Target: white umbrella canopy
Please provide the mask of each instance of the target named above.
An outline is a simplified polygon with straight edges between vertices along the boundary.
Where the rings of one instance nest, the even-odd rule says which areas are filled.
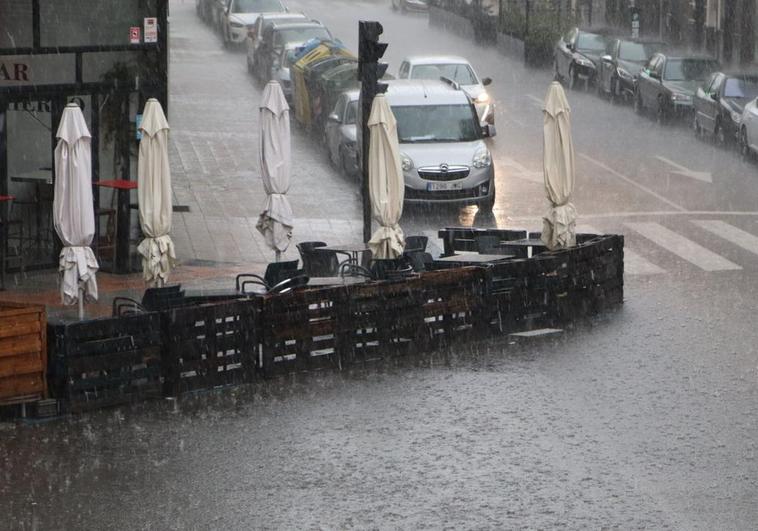
[[[91,137],[80,108],[75,104],[69,104],[64,110],[56,136],[59,140],[54,153],[55,169],[55,180],[53,210],[54,227],[64,246],[59,256],[59,270],[61,274],[61,296],[64,304],[72,305],[78,302],[83,303],[82,297],[88,301],[97,300],[98,296],[96,273],[99,268],[96,258],[90,246],[95,233],[95,225],[91,165]],[[80,317],[83,310],[80,304]]]
[[[543,220],[542,242],[551,250],[562,249],[574,246],[576,242],[575,228],[577,215],[575,207],[571,202],[575,179],[575,155],[571,135],[570,108],[563,89],[559,82],[552,82],[549,88],[543,111],[544,123],[543,127],[544,143],[544,177],[546,192],[551,205]]]
[[[138,169],[138,193],[139,213],[141,228],[145,238],[138,246],[138,251],[142,257],[143,277],[146,283],[158,286],[166,285],[171,269],[175,266],[176,258],[174,245],[170,235],[172,224],[172,197],[171,178],[168,154],[168,140],[169,126],[161,105],[156,99],[152,98],[146,102],[140,129],[143,133],[139,148]]]
[[[405,244],[403,231],[398,224],[402,215],[404,198],[404,178],[401,163],[396,120],[384,95],[380,94],[374,98],[368,123],[370,138],[368,161],[369,171],[369,186],[373,215],[380,227],[373,235],[368,244],[375,259],[391,259],[399,257],[403,253]]]
[[[258,230],[263,234],[269,247],[276,252],[277,257],[288,248],[291,240],[294,223],[292,208],[286,195],[290,187],[291,148],[289,108],[279,82],[272,81],[267,84],[264,90],[260,110],[260,138],[259,161],[265,191],[267,195],[263,210],[256,225]]]

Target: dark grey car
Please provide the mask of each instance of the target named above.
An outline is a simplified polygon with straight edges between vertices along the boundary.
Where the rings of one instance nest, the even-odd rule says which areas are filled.
[[[556,46],[554,54],[554,71],[555,79],[566,83],[570,89],[576,88],[581,81],[586,89],[595,82],[597,67],[600,57],[606,50],[608,38],[600,33],[586,31],[574,28],[561,38]]]
[[[599,95],[608,95],[612,100],[619,98],[630,101],[634,94],[636,80],[640,71],[651,56],[665,48],[665,43],[653,41],[648,42],[623,39],[614,39],[609,42],[606,54],[600,58],[596,80],[596,87]]]
[[[697,89],[694,99],[695,116],[694,125],[695,133],[699,136],[705,134],[712,135],[721,145],[734,145],[738,139],[744,108],[748,102],[758,97],[758,73],[741,73],[729,74],[721,72],[714,72],[702,86]]]
[[[664,123],[673,118],[691,119],[693,112],[693,98],[697,89],[708,77],[713,72],[719,70],[719,63],[711,57],[688,55],[671,56],[663,53],[656,53],[648,62],[640,73],[637,83],[634,100],[635,111],[639,114],[643,114],[647,110],[652,110],[659,122]]]
[[[359,174],[357,144],[357,122],[359,90],[351,90],[340,95],[335,106],[326,123],[325,138],[329,159],[332,164],[340,169],[348,176],[355,177]]]

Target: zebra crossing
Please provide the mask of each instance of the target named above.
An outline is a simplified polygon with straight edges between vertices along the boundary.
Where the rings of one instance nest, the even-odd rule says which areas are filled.
[[[625,235],[625,273],[630,276],[657,275],[664,274],[688,264],[698,270],[710,272],[738,271],[750,266],[748,263],[736,263],[729,245],[758,257],[758,224],[754,234],[723,220],[705,219],[691,219],[675,229],[658,222],[644,221],[629,221],[621,223],[622,231]],[[707,237],[717,236],[725,245],[717,245],[718,251],[714,248],[712,243],[707,246],[696,241],[701,239]],[[593,226],[581,224],[577,228],[578,232],[600,233],[619,231],[607,230],[599,230]],[[730,259],[723,255],[727,249]],[[651,254],[657,258],[648,258]],[[649,251],[642,254],[641,250]]]

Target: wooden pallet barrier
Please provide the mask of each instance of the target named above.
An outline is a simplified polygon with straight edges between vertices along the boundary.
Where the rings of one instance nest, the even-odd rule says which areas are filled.
[[[168,396],[175,396],[187,392],[227,385],[240,384],[253,381],[257,365],[261,303],[259,298],[203,305],[183,307],[162,311],[164,393]]]
[[[47,370],[46,317],[45,307],[40,305],[29,305],[4,302],[0,304],[0,405],[30,402],[44,398],[47,393],[46,370]]]
[[[64,408],[72,413],[110,406],[130,403],[161,397],[161,352],[160,321],[157,312],[138,315],[50,325],[49,332],[51,339],[50,371],[55,396],[63,401]]]

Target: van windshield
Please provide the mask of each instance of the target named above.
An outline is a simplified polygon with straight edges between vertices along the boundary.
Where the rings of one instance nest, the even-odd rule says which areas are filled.
[[[400,143],[464,142],[478,140],[481,136],[481,131],[474,111],[470,105],[460,104],[462,105],[431,105],[409,106],[393,106],[392,109],[397,121],[398,138]]]

